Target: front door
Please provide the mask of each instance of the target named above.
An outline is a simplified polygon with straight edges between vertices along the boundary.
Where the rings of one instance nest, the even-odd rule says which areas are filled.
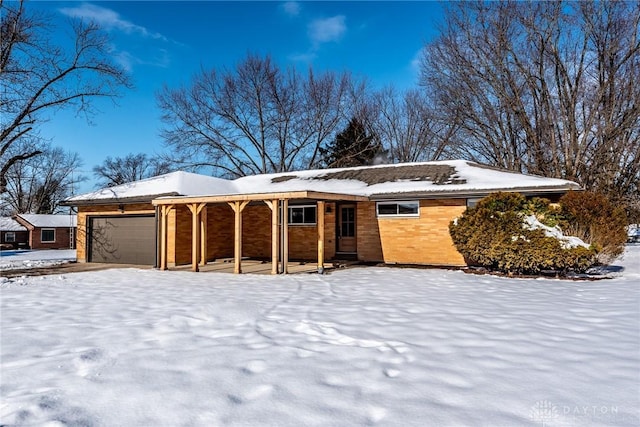
[[[357,251],[356,236],[356,207],[353,203],[348,205],[339,205],[338,210],[338,245],[337,252],[355,253]]]

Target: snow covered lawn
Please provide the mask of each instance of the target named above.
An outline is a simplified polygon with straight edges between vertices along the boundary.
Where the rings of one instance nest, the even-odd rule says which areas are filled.
[[[637,426],[640,422],[640,246],[630,247],[621,263],[627,268],[616,279],[591,282],[499,278],[439,270],[356,268],[325,275],[295,275],[281,277],[125,269],[5,280],[0,284],[1,329],[0,424],[18,425],[239,426],[332,426],[369,425],[398,426],[474,425],[501,426],[581,426],[596,425]]]
[[[58,265],[76,260],[76,249],[70,250],[20,250],[0,251],[0,271],[9,270],[44,267]]]

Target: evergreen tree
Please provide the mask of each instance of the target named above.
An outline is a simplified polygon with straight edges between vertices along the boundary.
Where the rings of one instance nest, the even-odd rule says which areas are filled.
[[[340,133],[336,136],[334,140],[325,147],[320,149],[321,154],[325,167],[351,167],[372,164],[374,159],[381,151],[381,144],[374,134],[369,134],[362,121],[354,117],[350,121],[347,127]]]

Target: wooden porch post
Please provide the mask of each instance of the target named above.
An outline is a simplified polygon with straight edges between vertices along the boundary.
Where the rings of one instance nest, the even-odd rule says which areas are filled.
[[[324,271],[324,243],[325,223],[324,219],[325,211],[325,201],[317,201],[317,241],[318,259],[317,268],[318,272],[322,274]]]
[[[271,240],[272,246],[271,250],[272,258],[272,265],[271,274],[279,274],[278,261],[279,241],[278,224],[278,218],[279,212],[278,199],[268,201],[270,200],[264,200],[264,202],[271,209],[272,213],[272,218],[271,222],[272,234]]]
[[[200,251],[200,214],[202,210],[207,204],[202,203],[200,204],[194,203],[187,205],[192,214],[192,271],[197,272],[199,271]]]
[[[282,202],[282,247],[283,245],[282,252],[283,252],[282,259],[282,273],[287,275],[288,271],[289,247],[288,237],[288,218],[289,214],[288,207],[288,199],[284,199]]]
[[[200,248],[200,265],[206,265],[208,257],[207,248],[208,244],[207,239],[207,233],[208,229],[207,220],[207,210],[205,206],[200,214],[200,233],[201,237],[200,242],[201,243]]]
[[[160,224],[161,228],[160,232],[160,248],[161,252],[160,257],[160,266],[159,266],[161,270],[167,270],[167,255],[168,223],[168,215],[175,205],[162,205],[160,213]]]
[[[240,274],[241,272],[242,242],[242,212],[246,206],[250,202],[246,201],[243,202],[238,201],[234,202],[228,202],[229,206],[234,210],[235,216],[235,227],[234,250],[234,274]]]

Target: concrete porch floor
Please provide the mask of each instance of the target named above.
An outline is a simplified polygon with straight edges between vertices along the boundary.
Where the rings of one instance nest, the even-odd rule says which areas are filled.
[[[242,274],[271,274],[272,263],[268,261],[264,261],[252,259],[243,259],[241,264]],[[234,261],[232,257],[227,259],[219,259],[199,266],[200,272],[214,272],[229,273],[233,274],[234,270]],[[317,264],[313,262],[287,262],[288,274],[311,273],[317,272]],[[168,268],[171,271],[191,271],[191,264],[176,266]],[[325,271],[334,269],[334,261],[325,262]]]

